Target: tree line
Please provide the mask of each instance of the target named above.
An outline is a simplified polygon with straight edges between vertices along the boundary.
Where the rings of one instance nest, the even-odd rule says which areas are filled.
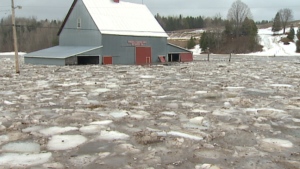
[[[59,42],[57,34],[60,27],[62,23],[61,21],[51,20],[52,21],[46,20],[42,20],[38,21],[35,17],[29,18],[18,17],[16,20],[16,28],[17,32],[18,42],[19,51],[26,52],[30,52],[46,48],[53,46],[58,45]],[[13,38],[12,27],[11,16],[1,19],[0,26],[0,52],[10,52],[14,50],[13,43]]]
[[[177,16],[170,16],[164,17],[166,16],[161,16],[158,14],[156,14],[155,17],[158,22],[163,28],[166,31],[172,31],[188,29],[199,29],[207,27],[215,26],[216,25],[220,25],[220,26],[224,25],[224,21],[219,13],[217,15],[213,17],[209,17],[197,16],[195,17],[191,16],[187,16],[185,17],[181,15]]]

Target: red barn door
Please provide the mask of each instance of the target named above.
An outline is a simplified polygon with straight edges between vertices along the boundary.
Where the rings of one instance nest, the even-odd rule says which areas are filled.
[[[136,64],[139,65],[143,65],[152,63],[152,56],[151,47],[136,47]]]
[[[103,65],[112,64],[114,63],[112,63],[113,61],[113,60],[111,56],[104,56],[103,59]]]

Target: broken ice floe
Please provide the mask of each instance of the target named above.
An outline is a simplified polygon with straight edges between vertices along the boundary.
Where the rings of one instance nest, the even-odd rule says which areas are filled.
[[[199,141],[203,140],[203,138],[198,136],[193,135],[180,132],[175,131],[171,131],[166,133],[170,136],[179,137],[180,137],[193,140]]]
[[[2,148],[2,152],[6,152],[23,153],[36,153],[40,152],[40,145],[36,143],[28,142],[18,142],[14,143],[9,143],[3,146]]]
[[[42,134],[46,136],[56,135],[57,134],[64,133],[70,131],[78,130],[78,128],[76,127],[52,127],[44,129],[43,129],[39,131]]]
[[[68,160],[75,166],[78,166],[83,167],[88,165],[95,161],[98,157],[99,156],[93,155],[81,155],[79,156],[72,157]]]
[[[165,111],[160,113],[163,115],[170,116],[176,116],[177,114],[175,112],[171,111]]]
[[[80,145],[86,142],[87,140],[87,138],[83,136],[79,135],[55,135],[57,136],[52,136],[49,141],[47,145],[48,150],[66,150],[75,148]]]
[[[284,87],[289,88],[293,87],[293,85],[285,84],[272,84],[269,86],[274,87]]]
[[[79,129],[80,132],[89,134],[94,133],[100,132],[102,128],[100,125],[91,125],[89,126],[84,126]]]
[[[279,150],[283,148],[291,148],[293,147],[293,143],[288,140],[277,139],[273,138],[266,138],[261,140],[261,144],[260,146],[264,149],[268,150],[269,151],[274,151]]]
[[[130,113],[127,111],[121,110],[118,110],[114,111],[108,114],[111,116],[116,119],[120,119],[125,117],[129,115]]]
[[[108,125],[114,122],[111,120],[105,120],[103,121],[95,121],[90,123],[90,125]]]
[[[118,132],[119,131],[106,131],[102,130],[100,134],[101,135],[97,137],[97,139],[102,140],[112,141],[113,140],[125,140],[129,139],[130,136],[126,134]]]
[[[41,164],[48,162],[51,158],[52,157],[52,153],[48,153],[32,154],[23,154],[9,153],[5,153],[1,155],[0,156],[0,166],[5,166],[14,168],[19,167],[28,167]]]

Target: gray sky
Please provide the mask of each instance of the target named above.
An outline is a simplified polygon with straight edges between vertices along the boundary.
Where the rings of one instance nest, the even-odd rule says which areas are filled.
[[[146,4],[153,14],[159,13],[161,16],[176,15],[182,14],[184,16],[214,16],[219,13],[225,19],[228,11],[232,3],[236,0],[123,0],[129,2],[142,3]],[[16,16],[22,16],[29,17],[33,16],[39,19],[51,19],[63,20],[71,5],[74,0],[15,0],[15,6],[19,5],[22,6],[22,9],[16,9]],[[246,3],[250,8],[253,15],[253,19],[256,21],[265,20],[271,20],[275,15],[277,11],[283,8],[289,8],[293,11],[294,19],[296,20],[300,20],[300,0],[242,0],[242,2]],[[10,9],[11,4],[11,0],[0,0],[0,18],[7,16],[11,13]]]

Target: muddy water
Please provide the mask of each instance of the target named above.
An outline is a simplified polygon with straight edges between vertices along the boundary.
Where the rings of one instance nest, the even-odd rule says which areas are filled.
[[[300,70],[297,57],[283,58],[235,56],[230,63],[216,57],[210,62],[201,61],[163,66],[159,65],[149,66],[78,66],[66,67],[22,65],[22,75],[11,75],[13,60],[6,59],[1,61],[0,84],[0,143],[1,149],[0,164],[2,168],[108,168],[169,168],[243,168],[247,169],[258,168],[273,168],[277,169],[288,168],[299,168],[300,148],[300,116],[299,112],[300,108],[299,94]],[[34,163],[29,159],[24,158],[22,147],[18,153],[6,148],[11,143],[30,144],[39,143],[41,152],[29,154],[42,162]],[[81,138],[81,142],[70,138]],[[10,160],[17,157],[21,160],[16,161]],[[44,155],[50,153],[50,157]]]

